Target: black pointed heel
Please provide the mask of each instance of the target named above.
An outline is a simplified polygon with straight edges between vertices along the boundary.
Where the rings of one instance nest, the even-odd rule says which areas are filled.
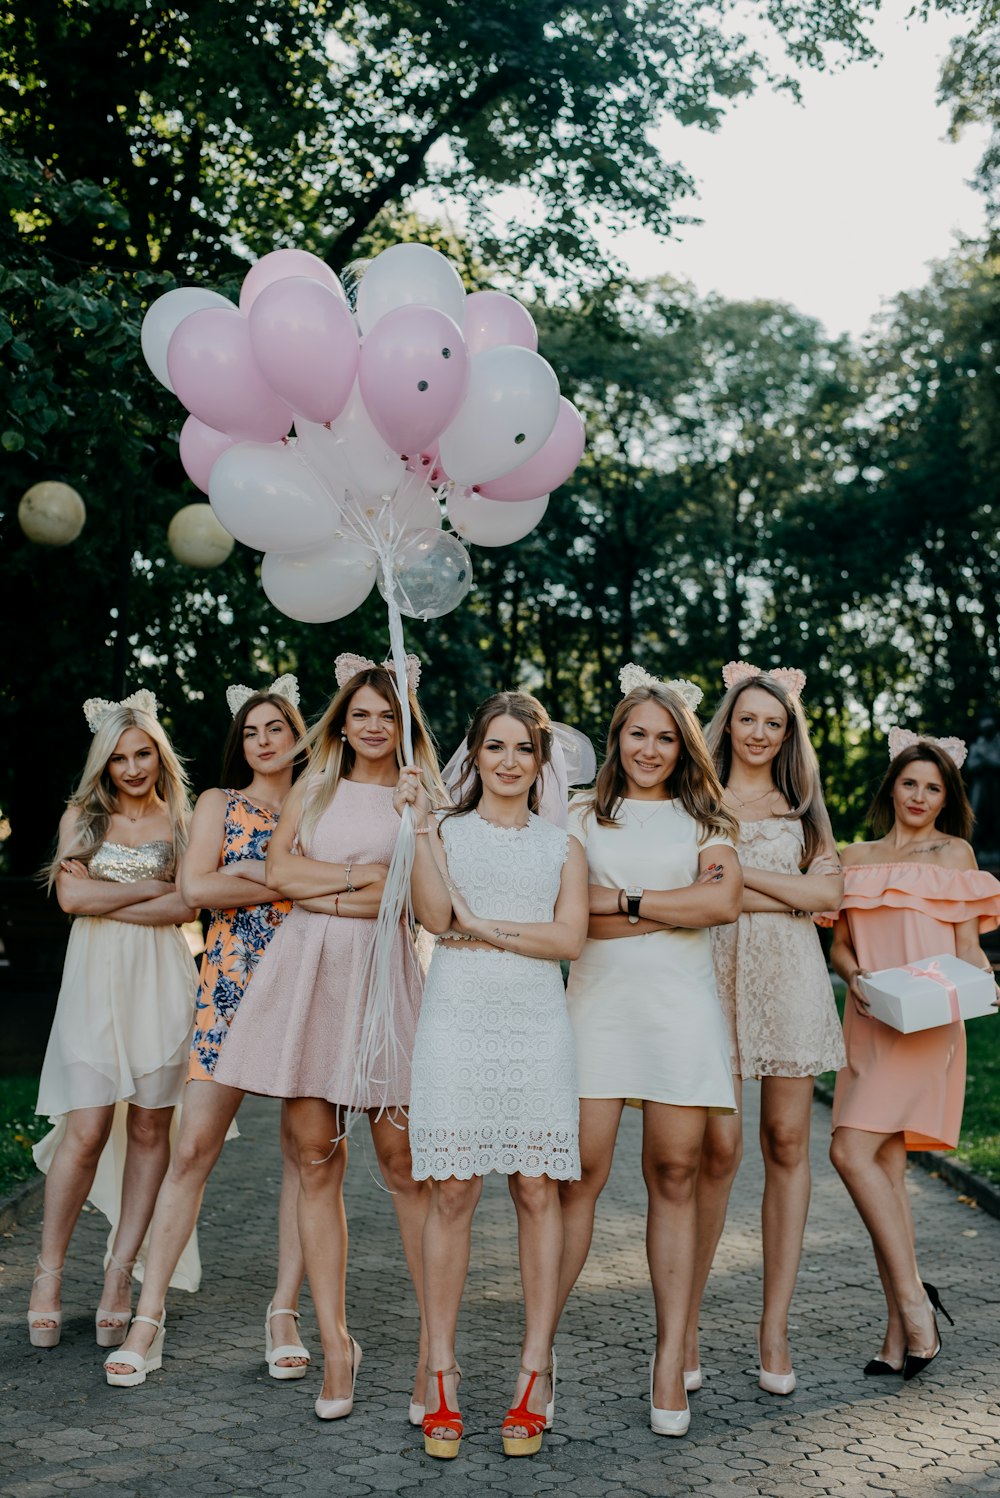
[[[863,1369],[864,1376],[886,1376],[890,1375],[899,1376],[902,1372],[902,1366],[896,1367],[878,1357],[869,1361]]]
[[[936,1287],[928,1282],[921,1282],[933,1309],[943,1315],[950,1325],[954,1326],[955,1324],[953,1319],[941,1301],[939,1293]]]

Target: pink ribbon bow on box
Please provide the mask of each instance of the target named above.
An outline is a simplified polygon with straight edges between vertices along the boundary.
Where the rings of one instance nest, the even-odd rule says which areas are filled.
[[[943,987],[947,991],[952,1021],[957,1023],[961,1018],[957,990],[940,968],[939,963],[935,960],[926,966],[912,965],[904,965],[901,970],[912,976],[930,979]]]

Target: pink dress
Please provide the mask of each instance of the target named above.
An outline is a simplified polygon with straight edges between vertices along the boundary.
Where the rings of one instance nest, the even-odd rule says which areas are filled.
[[[876,1133],[903,1133],[907,1149],[953,1149],[958,1143],[963,1109],[966,1073],[966,1036],[962,1021],[908,1034],[900,1033],[876,1019],[858,1014],[848,1001],[843,1027],[848,1061],[837,1077],[831,1127],[849,1127]],[[859,966],[873,971],[941,953],[956,953],[956,926],[976,917],[981,934],[1000,926],[1000,883],[988,872],[900,862],[845,866],[845,891],[841,912],[846,917]]]
[[[409,932],[401,922],[393,959],[396,1006],[394,1018],[398,1057],[396,1072],[378,1096],[356,1097],[355,1067],[363,1018],[363,1005],[375,920],[321,915],[295,905],[267,946],[245,990],[214,1071],[215,1080],[246,1091],[280,1097],[321,1097],[338,1104],[372,1108],[382,1102],[406,1106],[410,1095],[410,1061],[422,991],[421,977]],[[320,861],[389,864],[401,823],[392,805],[393,788],[342,780],[311,837],[308,855]]]

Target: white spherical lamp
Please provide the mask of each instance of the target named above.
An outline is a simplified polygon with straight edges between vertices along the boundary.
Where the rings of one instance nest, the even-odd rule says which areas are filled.
[[[58,481],[44,481],[31,486],[23,495],[18,506],[18,521],[25,536],[37,544],[56,547],[69,544],[79,536],[86,520],[86,509],[80,494],[69,485]]]
[[[234,539],[220,524],[208,503],[192,503],[179,510],[171,520],[167,534],[168,545],[174,557],[184,565],[203,570],[215,568],[227,560],[234,547]]]

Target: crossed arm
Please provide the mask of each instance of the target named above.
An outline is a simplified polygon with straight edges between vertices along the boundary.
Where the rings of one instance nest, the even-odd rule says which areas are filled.
[[[698,929],[735,922],[742,908],[743,882],[740,864],[735,850],[724,845],[713,845],[699,853],[699,875],[691,884],[668,890],[645,889],[640,904],[638,922],[632,924],[620,908],[621,889],[593,884],[589,886],[589,937],[598,940],[642,935],[674,927]]]

